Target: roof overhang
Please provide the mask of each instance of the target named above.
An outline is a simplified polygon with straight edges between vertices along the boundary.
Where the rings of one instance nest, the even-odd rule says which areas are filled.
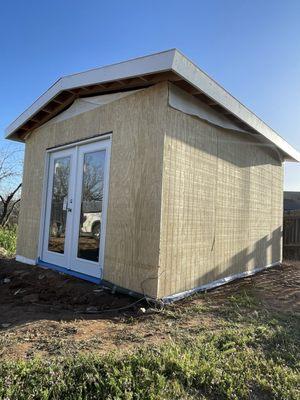
[[[228,118],[243,129],[255,134],[259,134],[267,141],[275,145],[282,153],[284,159],[290,161],[300,161],[300,153],[290,145],[279,135],[223,88],[176,49],[167,51],[95,69],[80,73],[62,77],[43,94],[26,110],[6,128],[6,138],[24,142],[28,134],[71,105],[76,98],[109,93],[147,87],[162,81],[169,81],[188,92]]]

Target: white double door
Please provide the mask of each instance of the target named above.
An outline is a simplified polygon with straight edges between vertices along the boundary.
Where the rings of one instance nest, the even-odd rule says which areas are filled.
[[[101,277],[103,266],[106,217],[106,207],[107,203],[110,149],[110,140],[104,140],[87,144],[79,145],[62,150],[49,152],[46,196],[41,257],[42,261],[95,277]]]

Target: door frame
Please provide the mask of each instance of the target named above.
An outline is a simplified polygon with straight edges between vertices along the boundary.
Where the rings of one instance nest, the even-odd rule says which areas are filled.
[[[106,233],[107,217],[109,194],[110,161],[111,155],[112,132],[100,135],[98,134],[86,139],[84,139],[58,146],[49,148],[45,152],[44,163],[43,186],[42,191],[41,208],[38,245],[38,260],[42,261],[43,246],[45,225],[46,221],[45,222],[48,189],[49,185],[49,180],[50,154],[62,150],[74,147],[78,147],[82,145],[100,141],[107,141],[106,149],[106,161],[104,183],[104,195],[103,204],[104,216],[101,229],[101,234],[103,234],[103,238],[100,244],[101,249],[99,249],[100,253],[99,262],[99,274],[98,278],[102,279],[104,266]],[[83,274],[74,270],[74,272],[77,276],[82,275],[83,279],[85,275],[88,277],[92,275]],[[67,271],[73,272],[73,270],[69,268],[69,266],[62,267]],[[58,266],[53,264],[54,268]]]
[[[67,149],[60,149],[55,152],[49,153],[48,158],[47,190],[46,195],[45,202],[44,227],[48,226],[48,229],[44,229],[43,233],[42,252],[41,256],[45,262],[60,266],[68,264],[69,245],[72,241],[71,219],[68,211],[66,214],[66,220],[64,246],[64,252],[60,253],[51,251],[46,246],[49,242],[49,226],[51,217],[52,199],[55,170],[54,169],[56,160],[62,158],[69,157],[70,172],[68,178],[68,201],[71,196],[70,195],[75,179],[75,164],[76,159],[75,155],[76,153],[72,147]],[[49,207],[45,208],[48,203]],[[47,260],[44,258],[47,257]]]

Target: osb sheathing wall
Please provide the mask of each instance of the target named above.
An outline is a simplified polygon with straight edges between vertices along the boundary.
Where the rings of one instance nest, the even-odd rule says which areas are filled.
[[[165,140],[162,197],[162,207],[159,286],[158,298],[194,288],[222,278],[280,261],[281,257],[281,232],[283,205],[282,193],[283,188],[282,164],[276,150],[260,143],[249,135],[223,129],[168,107],[167,116],[167,127]]]
[[[278,153],[250,136],[220,128],[173,109],[167,105],[168,85],[163,83],[64,121],[45,125],[33,132],[26,142],[25,164],[17,254],[32,259],[37,259],[44,169],[45,152],[47,148],[112,131],[112,147],[104,271],[104,279],[125,288],[154,297],[161,297],[187,290],[227,276],[267,265],[280,260],[281,256],[282,186],[282,168]]]
[[[112,132],[112,151],[110,165],[110,176],[104,271],[104,279],[122,287],[141,293],[145,292],[150,296],[157,297],[159,252],[163,148],[167,102],[167,83],[163,83],[64,121],[45,125],[33,132],[26,141],[25,165],[17,250],[17,254],[32,259],[38,258],[38,249],[45,153],[47,148],[82,139],[101,133]]]

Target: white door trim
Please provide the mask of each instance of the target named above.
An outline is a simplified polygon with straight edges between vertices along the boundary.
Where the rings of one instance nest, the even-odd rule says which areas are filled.
[[[95,135],[89,138],[80,140],[75,142],[67,143],[60,146],[54,147],[53,147],[46,149],[46,153],[56,152],[56,151],[65,149],[73,147],[77,147],[82,145],[94,142],[111,140],[112,138],[112,134],[110,133],[105,133],[107,134],[99,135]]]
[[[100,243],[100,254],[99,263],[100,265],[99,278],[103,277],[105,250],[106,228],[107,222],[107,214],[109,195],[109,178],[112,134],[110,132],[109,134],[93,136],[93,137],[69,144],[64,145],[53,148],[47,149],[45,153],[44,164],[44,170],[42,194],[39,232],[38,247],[38,260],[42,260],[45,226],[46,206],[47,204],[48,182],[50,158],[51,153],[74,147],[78,149],[78,147],[89,143],[105,141],[106,143],[106,157],[105,168],[104,187],[103,210],[104,217],[101,226],[101,235],[102,239]],[[68,265],[64,268],[68,269]]]
[[[68,211],[66,213],[66,220],[64,246],[64,253],[59,253],[48,250],[49,238],[49,229],[51,216],[53,184],[55,171],[54,172],[55,160],[63,158],[70,158],[68,182],[68,203],[70,199],[70,193],[74,185],[76,168],[75,161],[76,161],[75,152],[75,148],[73,149],[61,149],[56,152],[51,153],[49,157],[47,180],[47,187],[48,189],[46,194],[45,203],[48,206],[45,212],[45,220],[42,247],[42,257],[43,261],[63,267],[69,264],[69,247],[71,244],[71,233],[72,217]]]
[[[76,189],[76,195],[72,195],[75,200],[73,206],[74,213],[73,218],[73,230],[72,245],[77,250],[71,252],[70,263],[72,266],[72,270],[92,276],[98,277],[102,277],[103,269],[105,244],[106,222],[108,199],[109,159],[110,161],[110,141],[106,141],[89,143],[78,146],[77,153],[76,177],[79,186]],[[97,262],[82,259],[77,256],[78,244],[78,231],[80,223],[80,214],[82,190],[83,175],[84,155],[90,153],[97,152],[100,151],[105,151],[104,174],[103,191],[102,214],[99,253],[99,261]],[[97,273],[93,272],[97,267]]]

